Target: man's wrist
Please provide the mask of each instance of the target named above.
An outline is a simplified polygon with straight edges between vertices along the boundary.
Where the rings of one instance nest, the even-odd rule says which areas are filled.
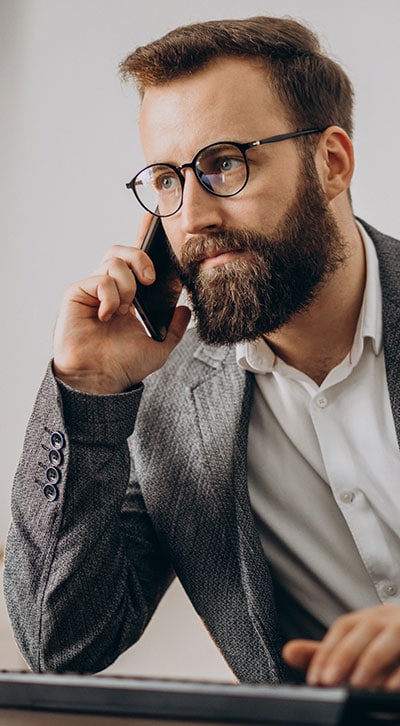
[[[53,370],[56,380],[69,388],[81,393],[92,395],[116,395],[121,394],[139,389],[142,385],[140,381],[135,383],[118,381],[110,376],[102,373],[90,372],[91,373],[79,371],[67,374],[63,371],[53,362]]]

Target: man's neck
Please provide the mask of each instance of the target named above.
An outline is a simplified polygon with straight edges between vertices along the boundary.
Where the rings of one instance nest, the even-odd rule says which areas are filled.
[[[289,323],[278,331],[265,337],[269,345],[278,356],[288,364],[302,371],[320,385],[331,370],[343,360],[351,349],[353,342],[362,303],[365,284],[366,267],[363,241],[354,220],[345,237],[348,247],[348,254],[345,262],[325,284],[307,310],[297,314]]]

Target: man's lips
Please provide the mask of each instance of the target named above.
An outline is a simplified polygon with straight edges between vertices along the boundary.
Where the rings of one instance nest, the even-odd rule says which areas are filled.
[[[197,263],[200,268],[204,270],[207,269],[211,269],[220,265],[228,263],[233,261],[234,259],[243,254],[243,250],[223,250],[219,251],[212,251],[208,252],[200,258],[198,259]]]

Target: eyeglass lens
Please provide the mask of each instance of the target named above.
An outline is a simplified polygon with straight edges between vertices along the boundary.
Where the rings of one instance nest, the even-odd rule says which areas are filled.
[[[185,164],[182,168],[189,166],[193,169],[199,182],[210,192],[219,196],[231,196],[236,194],[245,186],[248,176],[248,169],[245,156],[241,149],[235,145],[222,143],[210,145],[198,153],[191,164]],[[159,216],[167,216],[175,213],[180,207],[182,200],[184,178],[180,169],[166,164],[154,164],[143,169],[135,178],[133,182],[133,189],[139,201],[147,210],[153,212],[158,208]]]
[[[163,216],[171,214],[180,207],[182,196],[182,184],[177,172],[172,166],[160,164],[155,164],[144,169],[135,177],[133,189],[140,203],[149,211],[154,213],[158,207],[158,213]]]

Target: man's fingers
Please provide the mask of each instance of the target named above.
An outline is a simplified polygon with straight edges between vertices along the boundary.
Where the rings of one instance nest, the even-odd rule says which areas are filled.
[[[317,641],[297,639],[287,642],[283,648],[282,654],[284,659],[289,665],[298,670],[303,671],[307,669],[311,659],[321,643]]]
[[[154,282],[155,276],[153,264],[144,252],[127,247],[113,246],[105,256],[102,262],[93,275],[80,283],[81,291],[90,291],[94,298],[98,297],[99,309],[99,319],[107,322],[115,313],[125,314],[129,311],[136,292],[137,285],[136,280],[148,285]]]
[[[382,684],[381,687],[389,691],[400,691],[400,665],[394,669]]]
[[[400,664],[400,609],[396,606],[384,605],[358,611],[341,616],[332,625],[310,659],[307,669],[306,681],[311,685],[333,686],[348,683],[357,688],[381,687],[397,669]]]
[[[376,636],[369,646],[363,651],[351,676],[350,681],[351,685],[359,688],[371,686],[379,686],[386,680],[390,674],[396,671],[399,665],[400,643],[400,634],[398,628],[389,628],[388,630],[384,630]]]
[[[114,245],[108,251],[103,258],[101,265],[96,271],[96,274],[110,274],[111,269],[115,269],[116,264],[120,264],[121,260],[125,265],[142,284],[151,284],[155,278],[155,272],[153,263],[148,255],[138,248],[119,245]]]
[[[131,269],[122,259],[113,257],[99,269],[105,280],[112,280],[118,295],[118,304],[115,311],[120,310],[121,314],[127,312],[136,292],[136,281]]]
[[[340,617],[335,621],[326,634],[311,660],[307,673],[307,682],[311,685],[335,685],[341,682],[344,676],[349,673],[349,657],[354,663],[354,656],[346,640],[349,633],[354,626],[353,614],[349,614]]]
[[[337,685],[349,679],[352,683],[352,676],[357,670],[360,658],[364,657],[370,645],[371,641],[376,635],[378,631],[377,627],[361,621],[356,627],[336,639],[330,638],[326,648],[323,641],[320,650],[311,664],[307,677],[308,682],[312,684]]]
[[[112,316],[120,310],[122,304],[120,292],[114,279],[104,276],[99,279],[97,287],[97,294],[99,302],[98,315],[99,320],[106,322],[110,320]]]
[[[69,287],[66,292],[65,299],[66,309],[70,309],[71,305],[78,305],[77,319],[90,318],[98,317],[103,322],[108,320],[115,314],[119,312],[127,312],[132,302],[132,292],[130,292],[128,287],[124,290],[122,285],[119,286],[117,279],[107,275],[94,275]],[[126,306],[126,310],[121,310],[121,306]]]

